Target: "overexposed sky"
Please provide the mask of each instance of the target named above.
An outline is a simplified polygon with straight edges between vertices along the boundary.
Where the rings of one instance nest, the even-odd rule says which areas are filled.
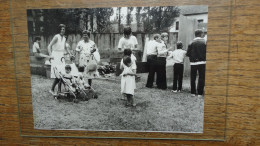
[[[127,7],[121,7],[121,16],[125,16],[123,17],[126,18],[127,14]],[[117,14],[117,7],[113,7],[114,13],[110,18],[111,21],[115,19]],[[132,24],[133,23],[137,22],[136,21],[135,17],[136,15],[135,16],[136,12],[136,8],[135,6],[132,12],[131,11],[132,17],[134,17],[133,20]],[[123,24],[126,24],[126,19],[124,19],[122,21]]]

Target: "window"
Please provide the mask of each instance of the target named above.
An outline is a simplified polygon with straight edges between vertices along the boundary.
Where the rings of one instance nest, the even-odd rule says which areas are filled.
[[[179,21],[176,21],[176,23],[175,30],[179,30]]]
[[[198,22],[199,23],[203,23],[203,19],[199,19]]]

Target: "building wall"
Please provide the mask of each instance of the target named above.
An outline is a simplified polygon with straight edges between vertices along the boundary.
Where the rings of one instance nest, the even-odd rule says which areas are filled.
[[[185,17],[188,19],[195,19],[199,20],[202,19],[203,21],[203,23],[208,23],[208,14],[198,14],[200,15],[196,15],[182,16]],[[172,32],[179,32],[179,30],[176,30],[176,22],[178,22],[180,18],[179,16],[178,19],[177,17],[169,31]],[[179,25],[183,25],[181,24],[179,23]]]

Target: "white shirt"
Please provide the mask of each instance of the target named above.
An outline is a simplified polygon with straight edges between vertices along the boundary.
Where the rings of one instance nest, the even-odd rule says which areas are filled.
[[[173,58],[175,63],[183,63],[184,62],[185,54],[186,56],[186,51],[181,49],[176,49],[178,50],[174,50],[169,56],[169,58]]]
[[[119,48],[123,49],[121,50],[128,49],[134,50],[135,49],[135,45],[139,45],[138,44],[137,40],[135,36],[132,35],[128,38],[130,39],[128,39],[124,37],[123,37],[119,40],[118,47]]]
[[[40,43],[34,42],[33,47],[33,53],[38,53],[38,51],[36,50],[40,49],[39,44]]]
[[[55,37],[57,37],[57,41],[54,45],[53,43],[52,50],[53,51],[65,51],[65,44],[66,40],[65,36],[61,36],[60,34],[56,34]]]
[[[157,42],[154,40],[150,40],[147,44],[147,55],[157,55],[157,48],[158,42]]]
[[[167,49],[165,44],[162,40],[162,42],[157,44],[158,56],[159,57],[166,57],[167,55],[168,50]]]

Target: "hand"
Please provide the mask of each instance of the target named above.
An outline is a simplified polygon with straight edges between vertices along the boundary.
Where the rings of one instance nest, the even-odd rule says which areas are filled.
[[[90,52],[93,53],[96,51],[96,48],[95,48]]]
[[[78,48],[81,52],[83,49],[83,47],[79,46],[78,47]]]
[[[71,60],[75,60],[75,56],[74,55],[70,55],[71,57],[70,58]]]

